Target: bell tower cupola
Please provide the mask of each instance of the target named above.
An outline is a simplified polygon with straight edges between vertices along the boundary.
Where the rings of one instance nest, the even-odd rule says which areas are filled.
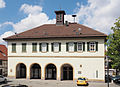
[[[64,25],[64,19],[65,11],[63,10],[58,10],[60,11],[55,11],[56,15],[56,25]]]

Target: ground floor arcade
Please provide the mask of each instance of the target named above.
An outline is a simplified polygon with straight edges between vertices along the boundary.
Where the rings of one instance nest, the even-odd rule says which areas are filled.
[[[47,79],[51,80],[49,79],[53,80],[57,80],[58,79],[57,76],[57,70],[58,70],[56,66],[56,65],[51,63],[46,65],[45,67],[45,71],[44,69],[45,73],[44,74],[45,78],[40,78],[42,77],[41,74],[42,76],[41,71],[41,66],[39,64],[35,63],[31,65],[30,70],[30,74],[29,79],[44,79],[47,80]],[[73,67],[69,64],[63,64],[60,69],[61,73],[60,74],[61,78],[60,76],[60,80],[73,80]],[[17,63],[16,70],[16,78],[27,78],[27,77],[26,73],[27,75],[26,65],[24,63],[19,63],[18,65]]]
[[[8,67],[8,77],[11,77],[19,79],[20,78],[29,79],[33,79],[54,80],[75,80],[79,77],[85,77],[92,80],[99,80],[104,81],[104,73],[105,75],[104,68],[104,58],[53,58],[51,61],[51,58],[21,58],[15,57],[17,58],[11,57],[13,58],[9,58]]]

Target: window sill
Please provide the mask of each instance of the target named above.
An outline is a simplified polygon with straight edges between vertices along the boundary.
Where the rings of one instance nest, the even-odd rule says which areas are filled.
[[[89,51],[87,52],[94,53],[98,51],[96,51]]]
[[[32,51],[32,53],[37,53],[37,51]]]
[[[85,51],[77,51],[77,53],[83,53]]]
[[[59,51],[54,52],[53,50],[53,53],[59,53],[61,51]]]
[[[47,51],[45,52],[39,51],[42,53],[47,53]]]
[[[28,53],[26,52],[21,52],[24,53]]]
[[[16,51],[12,51],[11,53],[16,53]]]
[[[74,53],[74,51],[68,51],[68,53]]]

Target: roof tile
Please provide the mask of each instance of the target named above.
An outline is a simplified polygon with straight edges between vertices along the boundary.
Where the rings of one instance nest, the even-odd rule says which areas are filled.
[[[62,26],[58,26],[55,24],[47,24],[37,27],[21,33],[5,38],[4,39],[4,40],[19,39],[25,39],[38,38],[36,39],[43,38],[55,38],[59,37],[57,38],[72,37],[97,37],[101,36],[102,37],[106,37],[107,35],[98,31],[95,30],[86,26],[80,24],[74,23],[70,23],[69,26],[64,25]],[[79,29],[80,27],[80,31]]]

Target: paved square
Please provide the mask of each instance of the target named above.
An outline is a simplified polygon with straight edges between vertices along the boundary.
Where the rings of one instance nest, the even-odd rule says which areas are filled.
[[[9,79],[8,83],[7,84],[23,84],[28,86],[29,87],[77,87],[76,85],[76,81],[63,81],[49,80],[32,80],[18,79]],[[107,83],[99,82],[89,82],[89,86],[85,86],[83,87],[102,87],[107,87]],[[120,87],[120,85],[117,85],[113,83],[110,83],[110,87]],[[3,85],[0,85],[1,86],[6,84],[1,84]],[[84,86],[78,86],[80,87]]]

